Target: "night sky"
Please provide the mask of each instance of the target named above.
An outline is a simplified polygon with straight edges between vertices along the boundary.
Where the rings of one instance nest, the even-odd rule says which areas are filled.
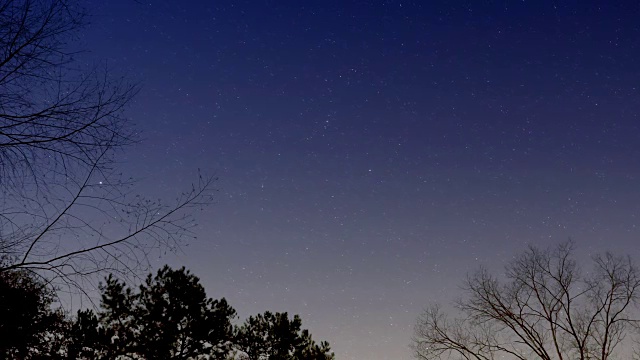
[[[198,215],[197,238],[179,252],[151,259],[153,265],[184,265],[199,275],[211,298],[226,297],[242,318],[266,310],[299,313],[316,340],[329,340],[339,360],[409,360],[413,323],[424,307],[435,301],[446,302],[456,298],[464,276],[482,264],[497,268],[528,244],[547,246],[572,238],[584,255],[608,249],[637,256],[640,228],[640,6],[637,1],[233,1],[111,0],[87,3],[92,22],[79,41],[92,52],[83,56],[143,85],[127,114],[141,129],[144,142],[120,156],[124,173],[138,177],[144,192],[171,197],[194,181],[198,170],[219,176],[217,202]]]

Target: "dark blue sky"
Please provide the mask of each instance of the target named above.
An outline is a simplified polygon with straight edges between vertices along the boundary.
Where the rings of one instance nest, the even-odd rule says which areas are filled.
[[[198,168],[220,175],[218,202],[199,216],[198,238],[180,254],[157,259],[157,266],[168,262],[187,266],[201,277],[212,297],[226,297],[242,316],[267,310],[297,312],[316,338],[330,341],[339,359],[408,359],[412,327],[416,316],[431,302],[454,299],[465,274],[480,265],[498,266],[529,243],[549,245],[572,237],[584,254],[607,249],[637,255],[640,220],[640,71],[640,4],[636,1],[222,1],[116,0],[91,3],[92,25],[82,37],[93,61],[105,61],[113,71],[140,81],[144,87],[127,114],[140,126],[145,142],[125,154],[122,168],[139,178],[148,192],[170,194],[189,184]]]

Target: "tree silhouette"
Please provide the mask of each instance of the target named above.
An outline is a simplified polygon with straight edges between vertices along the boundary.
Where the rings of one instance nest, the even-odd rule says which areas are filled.
[[[242,326],[238,328],[237,332],[236,346],[239,351],[239,358],[249,360],[309,360],[334,359],[334,355],[330,351],[329,343],[323,342],[320,345],[316,344],[307,330],[301,330],[301,319],[297,314],[290,320],[287,313],[274,313],[268,312],[249,317]]]
[[[63,358],[68,360],[77,359],[98,359],[104,354],[110,354],[109,349],[111,344],[111,340],[105,329],[101,326],[100,321],[94,312],[90,310],[79,310],[76,317],[70,324],[64,340],[65,349]]]
[[[0,357],[4,359],[52,358],[64,330],[64,318],[62,311],[50,309],[53,302],[53,294],[46,285],[31,274],[25,271],[7,271],[0,273]]]
[[[328,342],[315,343],[308,330],[301,330],[301,318],[296,315],[292,319],[285,313],[275,313],[267,312],[248,318],[242,326],[234,327],[231,322],[236,316],[236,312],[224,299],[216,300],[208,298],[197,277],[184,268],[174,270],[165,265],[155,276],[149,275],[136,291],[110,275],[101,287],[102,297],[99,311],[86,310],[80,311],[67,327],[61,352],[64,359],[153,359],[286,360],[334,360]]]
[[[594,359],[602,360],[613,359],[618,350],[624,349],[623,343],[634,344],[633,327],[639,324],[637,309],[640,287],[640,279],[638,269],[628,257],[618,257],[608,253],[593,257],[593,270],[582,272],[572,255],[573,248],[571,241],[551,250],[541,250],[533,246],[507,264],[503,278],[491,274],[483,268],[467,279],[464,288],[467,296],[456,304],[463,317],[451,320],[435,305],[418,318],[413,345],[416,357],[420,359],[438,359],[442,358],[488,360],[502,357],[525,360],[536,359]]]
[[[192,210],[210,202],[212,178],[201,178],[171,204],[156,200],[148,200],[130,192],[134,182],[115,171],[114,163],[118,150],[136,141],[137,128],[123,114],[123,110],[137,92],[137,87],[110,75],[108,71],[80,66],[75,60],[78,50],[73,45],[74,38],[83,27],[85,14],[78,1],[70,0],[0,0],[0,235],[0,255],[5,261],[0,268],[0,272],[17,269],[47,270],[49,278],[82,288],[81,280],[98,271],[129,272],[142,263],[149,252],[160,247],[172,249],[186,236],[190,236]]]
[[[95,315],[90,311],[80,311],[74,324],[75,329],[71,347],[75,355],[83,352],[91,358],[111,359],[120,356],[145,359],[191,359],[205,355],[212,359],[225,359],[230,352],[233,329],[231,321],[235,316],[235,310],[229,306],[225,299],[217,300],[207,298],[198,278],[183,268],[174,271],[166,265],[153,278],[150,274],[136,292],[110,275],[102,287],[101,310]]]

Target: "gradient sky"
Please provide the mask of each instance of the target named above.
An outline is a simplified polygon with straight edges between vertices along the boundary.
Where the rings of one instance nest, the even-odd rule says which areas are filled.
[[[453,300],[465,275],[481,264],[498,267],[528,244],[551,245],[571,237],[584,254],[608,249],[639,256],[640,217],[640,4],[636,1],[236,1],[108,0],[88,2],[93,22],[80,39],[94,59],[144,85],[127,114],[140,126],[145,142],[124,154],[122,167],[152,193],[172,194],[189,185],[198,168],[219,175],[217,203],[199,214],[198,238],[177,254],[151,260],[156,264],[185,265],[200,276],[211,297],[226,297],[242,317],[267,310],[299,313],[316,340],[329,340],[339,360],[408,360],[414,318],[431,302]]]

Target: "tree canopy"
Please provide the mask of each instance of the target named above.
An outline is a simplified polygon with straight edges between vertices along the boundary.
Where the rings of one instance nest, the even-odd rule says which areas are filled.
[[[63,323],[63,312],[50,308],[54,300],[54,295],[45,282],[28,272],[21,269],[12,271],[0,272],[0,357],[4,359],[20,359],[39,354],[43,356],[49,354]]]
[[[452,319],[435,304],[417,320],[413,345],[417,359],[467,359],[486,360],[500,358],[525,360],[538,359],[595,359],[602,360],[632,357],[625,351],[638,342],[637,327],[640,322],[638,307],[640,296],[640,273],[631,258],[607,253],[593,257],[591,269],[582,270],[574,256],[573,243],[568,242],[551,249],[540,249],[533,246],[509,262],[502,276],[493,274],[483,268],[468,277],[464,285],[465,296],[455,304],[460,316]]]
[[[165,265],[153,278],[150,274],[136,292],[110,275],[102,287],[101,309],[98,313],[99,325],[95,330],[102,331],[106,336],[102,348],[107,350],[106,354],[96,353],[96,357],[110,358],[119,355],[149,359],[169,358],[174,359],[187,359],[203,355],[207,355],[213,358],[223,358],[229,351],[229,345],[233,337],[233,328],[231,321],[235,316],[235,310],[229,306],[225,299],[215,300],[208,298],[197,277],[184,268],[175,271]]]
[[[308,330],[302,328],[302,319],[296,315],[292,318],[286,313],[267,312],[250,317],[240,325],[235,325],[236,312],[225,299],[213,299],[208,297],[198,278],[185,268],[175,269],[165,266],[154,275],[149,274],[143,283],[134,289],[110,274],[100,287],[101,299],[98,309],[79,310],[74,317],[65,316],[60,310],[54,310],[52,294],[45,285],[40,283],[24,271],[3,272],[0,278],[0,355],[7,359],[147,359],[294,360],[334,360],[328,342],[315,343]]]
[[[240,358],[248,360],[261,360],[265,359],[280,360],[306,359],[311,360],[334,359],[327,341],[316,344],[307,330],[301,330],[301,319],[297,314],[291,320],[287,313],[273,313],[268,312],[249,317],[242,326],[238,328],[236,345],[241,354]]]

